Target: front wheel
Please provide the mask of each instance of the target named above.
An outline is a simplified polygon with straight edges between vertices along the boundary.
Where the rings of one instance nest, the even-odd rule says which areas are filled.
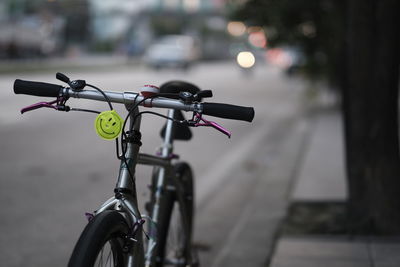
[[[106,266],[111,266],[118,267],[126,266],[126,255],[123,251],[124,242],[124,238],[129,232],[129,228],[123,216],[119,213],[115,211],[104,211],[93,218],[85,228],[80,237],[72,253],[68,266],[71,267]]]

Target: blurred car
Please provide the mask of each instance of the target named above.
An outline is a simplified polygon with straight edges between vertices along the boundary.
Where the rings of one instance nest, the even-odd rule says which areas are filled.
[[[287,48],[286,51],[290,59],[290,61],[288,65],[285,70],[286,75],[292,75],[298,73],[306,64],[306,57],[304,53],[301,49],[293,47],[291,48]]]
[[[62,34],[65,24],[63,19],[59,17],[48,17],[46,20],[39,16],[35,15],[26,16],[18,20],[3,21],[0,25],[0,58],[10,59],[23,58],[35,58],[49,56],[53,55],[60,51],[62,44]]]
[[[283,69],[286,74],[291,75],[296,74],[300,70],[306,65],[306,57],[304,53],[300,48],[294,47],[279,47],[275,48],[267,49],[267,58],[268,62],[279,67]]]
[[[185,69],[189,68],[195,61],[199,59],[200,55],[200,51],[197,40],[190,36],[180,35],[166,35],[161,38],[156,42],[149,47],[146,51],[143,59],[146,64],[157,69],[167,67],[175,67]]]

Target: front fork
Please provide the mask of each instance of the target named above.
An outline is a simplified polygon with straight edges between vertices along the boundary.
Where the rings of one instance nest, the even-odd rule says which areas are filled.
[[[133,119],[139,112],[137,107],[131,112],[130,121],[130,128],[132,131],[127,132],[126,140],[122,145],[125,149],[120,165],[118,180],[114,191],[115,195],[104,203],[94,214],[98,214],[106,210],[115,210],[120,212],[126,219],[131,229],[125,238],[125,245],[128,246],[127,253],[128,267],[143,267],[145,262],[144,255],[144,250],[142,233],[142,226],[144,222],[138,208],[135,179],[135,171],[138,160],[139,151],[141,144],[140,126],[141,118],[139,115],[134,121]],[[128,110],[134,106],[127,106]]]
[[[115,195],[104,203],[94,214],[96,215],[106,210],[112,210],[119,211],[126,219],[129,224],[131,231],[123,238],[125,239],[124,250],[127,254],[127,266],[132,267],[143,267],[145,261],[142,231],[144,221],[138,208],[135,179],[135,168],[137,163],[140,144],[140,134],[138,130],[136,130],[127,133],[125,159],[121,159],[119,175],[117,183],[114,191]]]
[[[152,262],[153,256],[152,254],[156,245],[156,237],[149,239],[146,253],[144,253],[143,238],[141,233],[144,222],[139,210],[136,195],[135,174],[135,170],[138,159],[140,145],[140,117],[138,117],[133,127],[134,131],[128,133],[125,156],[126,160],[122,159],[119,174],[118,181],[115,190],[115,196],[106,201],[95,213],[95,215],[107,210],[113,210],[120,211],[123,216],[129,221],[131,228],[132,235],[127,237],[131,241],[135,244],[128,254],[128,262],[127,266],[141,267],[142,266],[150,267]],[[165,187],[165,179],[167,170],[165,166],[160,166],[155,182],[154,203],[149,224],[156,225],[158,221],[160,204],[163,191]],[[173,151],[172,147],[173,139],[173,121],[168,119],[163,144],[161,148],[161,158],[169,158]],[[168,117],[173,118],[175,110],[168,110]],[[134,112],[133,116],[138,113]]]

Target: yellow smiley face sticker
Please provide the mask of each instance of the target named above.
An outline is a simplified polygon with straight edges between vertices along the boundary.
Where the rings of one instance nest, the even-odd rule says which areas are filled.
[[[115,110],[110,110],[112,111],[105,111],[100,113],[96,118],[94,126],[95,126],[96,133],[102,138],[106,140],[112,140],[117,138],[120,134],[122,130],[123,122],[122,118],[121,118]]]

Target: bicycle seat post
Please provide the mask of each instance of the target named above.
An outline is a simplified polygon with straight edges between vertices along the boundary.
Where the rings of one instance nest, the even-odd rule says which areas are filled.
[[[174,132],[173,123],[175,123],[171,120],[167,120],[164,139],[163,144],[161,148],[161,155],[164,157],[169,157],[173,152],[173,136]],[[170,118],[174,118],[175,109],[169,109],[168,111],[168,115],[166,115]]]

